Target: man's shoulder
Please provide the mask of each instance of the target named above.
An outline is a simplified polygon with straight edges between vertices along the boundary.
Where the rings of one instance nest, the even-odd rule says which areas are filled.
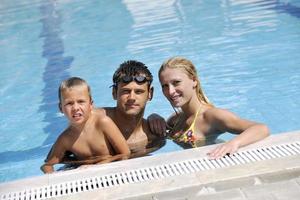
[[[100,108],[94,108],[93,112],[95,116],[99,117],[97,118],[101,118],[110,117],[110,119],[113,112],[113,108],[106,107],[102,107]]]
[[[111,124],[113,121],[113,119],[111,115],[111,110],[108,108],[95,108],[93,114],[94,112],[94,119],[96,123],[96,126],[100,126],[98,127],[101,128],[103,126]]]
[[[101,117],[106,115],[106,113],[104,109],[102,108],[94,108],[92,113],[93,113],[94,116]]]
[[[97,112],[95,113],[99,113],[97,114],[104,116],[109,116],[107,117],[113,118],[114,114],[116,108],[114,107],[100,107],[98,108],[93,109]]]

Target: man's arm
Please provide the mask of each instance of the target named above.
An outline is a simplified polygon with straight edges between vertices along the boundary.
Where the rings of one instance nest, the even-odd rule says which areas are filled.
[[[149,115],[147,119],[148,124],[150,128],[151,132],[157,135],[164,136],[166,136],[166,131],[167,125],[164,118],[159,115],[155,113]]]
[[[146,120],[143,120],[143,131],[147,134],[147,138],[148,140],[147,144],[143,149],[139,149],[132,153],[130,157],[131,158],[133,158],[145,156],[159,149],[166,144],[166,137],[162,135],[154,134],[151,131],[149,125]]]
[[[159,149],[165,145],[166,141],[167,140],[163,137],[157,137],[156,135],[156,138],[151,140],[145,148],[145,149],[140,150],[133,153],[131,153],[130,158],[135,158],[139,157],[146,156],[150,153],[151,153]]]

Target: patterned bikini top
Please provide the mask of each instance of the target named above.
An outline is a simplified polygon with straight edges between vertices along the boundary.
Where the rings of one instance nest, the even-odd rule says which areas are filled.
[[[205,138],[196,138],[195,129],[195,125],[198,114],[200,110],[199,108],[192,123],[189,128],[185,131],[180,131],[176,133],[170,135],[169,137],[175,142],[182,145],[183,146],[189,146],[193,148],[205,145]],[[181,120],[181,117],[180,116],[174,126],[175,128]]]

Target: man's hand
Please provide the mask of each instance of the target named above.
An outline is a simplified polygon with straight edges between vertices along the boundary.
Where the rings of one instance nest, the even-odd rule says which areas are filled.
[[[164,118],[159,115],[155,113],[152,114],[147,117],[147,121],[149,125],[151,132],[160,136],[166,136],[166,129],[167,125],[165,120],[164,119]]]

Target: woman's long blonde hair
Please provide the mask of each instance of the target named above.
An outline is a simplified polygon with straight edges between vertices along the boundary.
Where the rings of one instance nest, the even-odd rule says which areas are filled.
[[[211,104],[209,100],[204,93],[200,83],[200,81],[195,67],[191,61],[185,58],[181,57],[172,57],[164,62],[161,66],[159,70],[158,75],[160,77],[161,72],[167,68],[174,69],[180,69],[185,73],[187,74],[190,79],[196,80],[197,84],[196,86],[197,98],[198,98],[200,102],[205,103],[209,105],[213,106],[213,104]]]

